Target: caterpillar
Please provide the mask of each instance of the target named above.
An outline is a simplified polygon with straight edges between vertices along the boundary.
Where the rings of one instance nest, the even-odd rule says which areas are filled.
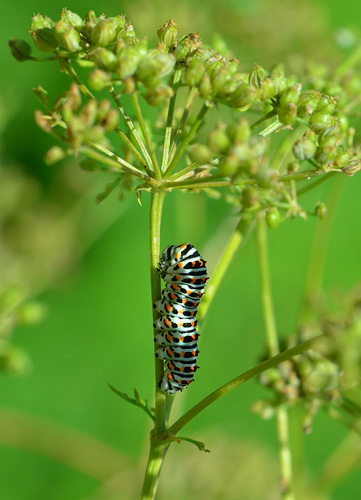
[[[155,353],[156,357],[164,361],[164,375],[158,385],[161,390],[170,394],[181,391],[190,384],[197,369],[197,357],[199,353],[197,345],[198,338],[196,314],[198,306],[203,295],[205,286],[208,279],[206,264],[194,246],[188,243],[177,246],[173,245],[167,246],[162,253],[157,271],[166,284],[162,292],[162,298],[152,306],[161,314],[152,326],[159,332],[155,336],[154,340],[159,346]]]

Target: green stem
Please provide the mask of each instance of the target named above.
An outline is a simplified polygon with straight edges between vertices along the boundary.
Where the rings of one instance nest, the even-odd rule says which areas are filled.
[[[163,361],[155,357],[155,426],[151,434],[151,442],[149,456],[145,474],[141,500],[154,500],[158,484],[161,469],[169,444],[161,441],[160,436],[164,434],[167,429],[168,417],[173,397],[164,392],[159,389],[158,384],[164,373],[164,365]],[[152,193],[151,198],[149,227],[150,247],[150,269],[152,304],[153,304],[161,297],[161,287],[160,276],[157,270],[160,257],[160,234],[161,222],[165,193],[160,191]],[[157,318],[158,314],[152,307],[153,313],[153,321]]]
[[[263,116],[251,125],[251,129],[257,128],[257,127],[266,121],[270,119],[276,115],[276,111],[274,110],[272,110]]]
[[[146,470],[141,496],[141,500],[153,500],[156,494],[161,470],[165,457],[169,447],[169,444],[163,444],[151,442],[150,451],[148,460]]]
[[[245,237],[248,233],[252,220],[249,218],[245,218],[242,216],[230,238],[212,276],[207,284],[206,292],[201,301],[198,309],[197,316],[198,323],[202,322],[207,313],[216,292],[223,278],[231,264],[236,253],[239,248],[244,241]]]
[[[180,80],[181,76],[181,70],[176,70],[173,77],[173,85],[174,93],[170,100],[168,111],[164,142],[162,159],[161,170],[164,173],[167,169],[169,161],[170,147],[173,125],[173,120],[176,98]]]
[[[169,177],[181,158],[189,144],[195,135],[202,123],[205,115],[208,109],[209,109],[206,103],[204,103],[201,108],[190,130],[177,151],[173,159],[168,167],[166,171],[166,178]]]
[[[277,332],[273,305],[269,266],[267,251],[267,228],[264,213],[259,213],[257,220],[257,244],[259,260],[261,285],[261,298],[269,356],[276,356],[279,352],[279,342]],[[288,419],[287,409],[284,407],[278,407],[276,412],[277,422],[277,428],[279,447],[279,459],[281,475],[281,494],[283,500],[294,500],[294,495],[292,489],[292,460],[289,440]]]
[[[134,156],[137,160],[142,166],[146,165],[147,163],[144,158],[135,146],[128,137],[123,131],[122,132],[118,126],[115,130],[115,131],[120,138],[124,143],[127,148],[132,152]]]
[[[114,168],[131,174],[153,185],[157,185],[157,182],[152,178],[140,171],[135,167],[116,155],[111,152],[99,144],[93,143],[88,146],[84,146],[80,151],[87,156],[104,164]],[[99,153],[93,149],[100,151],[104,154]],[[105,153],[108,156],[104,156]]]
[[[324,273],[325,259],[328,238],[331,228],[332,219],[339,201],[344,185],[343,178],[338,178],[334,179],[326,200],[328,211],[327,218],[323,221],[319,221],[314,237],[310,254],[308,268],[306,276],[305,293],[305,301],[303,309],[303,314],[306,314],[309,306],[320,294],[322,289],[322,282]]]
[[[188,98],[183,112],[182,118],[177,129],[171,148],[170,155],[170,161],[173,161],[174,155],[175,155],[180,138],[184,130],[189,114],[190,109],[194,99],[198,91],[196,87],[192,87],[189,92]],[[171,174],[169,174],[164,177],[166,178]]]
[[[69,75],[72,79],[79,87],[82,93],[90,99],[96,100],[96,98],[81,80],[74,69],[70,62],[63,62],[63,66],[66,70]]]
[[[131,95],[131,99],[134,110],[142,132],[149,155],[150,156],[154,172],[157,179],[161,179],[161,172],[149,134],[143,115],[139,102],[138,95],[139,93],[135,92]]]
[[[117,106],[119,111],[126,123],[130,131],[142,154],[149,169],[153,171],[152,161],[148,152],[146,148],[137,131],[133,122],[126,112],[114,90],[113,86],[109,86],[108,89],[113,99]]]
[[[324,335],[319,336],[302,343],[275,356],[270,358],[240,375],[211,393],[187,412],[173,424],[168,428],[169,432],[175,435],[188,423],[207,407],[229,392],[251,379],[259,375],[270,368],[277,366],[282,362],[287,360],[310,349],[318,340],[324,337]]]

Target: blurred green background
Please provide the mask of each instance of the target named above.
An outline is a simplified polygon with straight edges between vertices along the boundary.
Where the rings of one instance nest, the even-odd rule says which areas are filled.
[[[38,294],[48,310],[45,320],[36,326],[15,328],[13,344],[28,353],[33,368],[23,377],[0,375],[0,500],[133,499],[139,494],[148,446],[149,422],[141,412],[117,398],[107,387],[107,382],[130,395],[135,386],[143,398],[153,401],[153,355],[148,250],[148,196],[144,195],[140,206],[131,194],[121,204],[113,196],[96,208],[94,197],[107,181],[106,175],[81,172],[74,161],[48,168],[42,158],[53,142],[33,122],[33,110],[39,106],[31,89],[41,83],[54,97],[67,88],[67,80],[53,64],[18,63],[11,57],[6,41],[12,36],[30,40],[28,32],[33,12],[57,19],[64,2],[20,1],[2,5],[1,24],[0,128],[2,236],[7,242],[1,245],[0,285],[9,282],[22,285],[31,295]],[[147,1],[69,1],[65,6],[83,16],[89,8],[109,16],[124,13],[134,25],[138,36],[155,37],[157,26],[174,17],[182,34],[199,30],[203,39],[210,42],[214,31],[222,34],[240,61],[250,67],[255,60],[268,68],[291,57],[330,61],[343,58],[343,51],[334,44],[335,31],[345,27],[357,30],[356,21],[360,18],[361,5],[353,1],[243,1],[239,0]],[[159,499],[225,498],[264,499],[259,477],[264,478],[264,486],[273,488],[277,469],[275,421],[262,421],[250,411],[250,404],[266,392],[252,381],[210,407],[187,427],[183,433],[205,442],[212,453],[204,456],[187,444],[170,450],[161,483]],[[254,365],[262,353],[264,341],[259,299],[258,271],[254,241],[250,239],[237,257],[216,296],[202,331],[200,369],[195,384],[176,401],[174,416],[187,409],[213,389]],[[166,199],[162,232],[162,246],[189,241],[199,248],[211,273],[236,221],[233,209],[217,200],[206,199],[202,194],[173,194]],[[310,245],[318,220],[295,220],[270,233],[270,248],[276,315],[281,336],[293,333],[299,312]],[[361,230],[359,200],[361,174],[346,181],[332,227],[326,262],[325,285],[347,290],[360,280]],[[306,472],[313,477],[347,433],[343,427],[319,413],[312,434],[298,442],[299,460],[307,462]],[[361,483],[359,468],[333,491],[334,500],[359,498]],[[221,496],[227,477],[241,481],[243,494],[235,496],[236,486]],[[309,197],[310,205],[327,193],[327,182]],[[192,487],[193,496],[183,491],[183,476]],[[214,490],[207,490],[204,481],[212,473]],[[296,437],[298,419],[296,411],[291,422]]]

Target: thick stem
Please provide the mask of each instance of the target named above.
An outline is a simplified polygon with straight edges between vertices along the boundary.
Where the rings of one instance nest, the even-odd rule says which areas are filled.
[[[261,289],[261,298],[268,350],[270,356],[276,356],[279,352],[279,342],[277,332],[273,305],[269,266],[267,250],[267,236],[266,231],[267,229],[264,214],[260,213],[257,220],[257,243],[260,269]],[[281,494],[283,500],[294,500],[295,498],[292,489],[292,460],[289,440],[288,419],[287,409],[283,407],[279,407],[276,414],[277,422],[277,428],[279,447],[279,459],[281,475]]]
[[[158,382],[162,378],[164,371],[164,365],[163,361],[155,357],[155,426],[151,434],[151,442],[149,456],[144,481],[141,500],[153,500],[155,497],[161,469],[169,444],[163,443],[158,439],[166,430],[172,397],[158,389]],[[159,273],[157,271],[160,255],[160,234],[161,222],[165,193],[160,191],[152,193],[151,198],[149,227],[150,243],[150,271],[151,285],[152,305],[161,297],[161,285]],[[157,319],[157,313],[152,307],[153,313],[153,319]]]
[[[169,447],[169,443],[167,445],[151,442],[150,451],[148,460],[146,470],[141,496],[141,500],[153,500],[156,494],[161,470],[164,460],[166,454]]]

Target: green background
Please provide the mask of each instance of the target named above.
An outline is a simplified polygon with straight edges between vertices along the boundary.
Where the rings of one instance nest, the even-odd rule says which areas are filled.
[[[85,198],[80,217],[82,222],[75,239],[78,243],[76,255],[66,273],[40,294],[50,313],[40,325],[15,330],[14,343],[28,351],[34,369],[24,377],[0,376],[0,458],[0,499],[9,500],[114,498],[102,496],[99,481],[70,466],[80,446],[86,458],[83,432],[119,450],[119,472],[109,469],[109,475],[124,488],[116,498],[137,499],[146,458],[150,425],[145,415],[116,397],[107,387],[107,382],[130,395],[135,386],[142,397],[153,401],[153,352],[149,274],[148,221],[149,196],[144,194],[141,207],[132,193],[121,204],[113,196],[98,207],[94,207],[94,193],[108,181],[106,175],[81,172],[73,162],[67,173]],[[361,14],[361,6],[351,0],[323,2],[267,2],[265,8],[269,15],[257,19],[253,11],[265,2],[235,1],[149,2],[94,1],[90,3],[79,1],[66,2],[68,8],[82,15],[89,9],[108,15],[127,14],[138,35],[153,37],[159,25],[174,17],[182,33],[200,30],[202,38],[209,41],[214,30],[222,34],[241,61],[251,65],[255,60],[268,67],[287,56],[289,50],[306,50],[309,57],[318,58],[319,51],[328,54],[334,30],[341,27],[352,27]],[[53,142],[33,123],[33,110],[39,106],[31,90],[40,83],[54,96],[66,89],[66,78],[58,72],[54,64],[19,63],[11,58],[6,41],[12,36],[29,40],[30,17],[37,11],[56,19],[64,3],[19,0],[3,4],[0,22],[2,163],[6,168],[19,167],[37,179],[46,194],[57,186],[56,196],[66,208],[67,200],[56,180],[64,174],[65,165],[44,166],[43,155]],[[254,242],[252,237],[239,254],[218,291],[202,331],[200,365],[196,383],[177,400],[174,416],[189,408],[212,390],[254,365],[263,353],[264,337],[259,298],[258,269]],[[265,393],[256,383],[250,382],[214,404],[192,422],[183,433],[205,442],[212,451],[211,460],[187,443],[170,451],[161,483],[172,483],[172,474],[180,475],[188,460],[195,480],[199,469],[230,459],[227,441],[242,451],[227,474],[242,476],[246,462],[264,448],[266,454],[251,471],[255,483],[265,474],[262,463],[276,467],[276,437],[274,420],[262,421],[250,411],[250,404]],[[207,199],[201,194],[174,193],[166,198],[162,231],[162,247],[171,243],[192,242],[206,259],[211,273],[236,222],[235,211],[223,202]],[[280,334],[284,336],[294,331],[300,307],[312,234],[320,222],[311,218],[306,222],[298,219],[284,223],[270,234],[270,251],[276,315]],[[361,224],[359,198],[361,179],[360,175],[346,180],[340,203],[333,221],[326,261],[325,285],[347,290],[360,281]],[[319,413],[312,434],[302,440],[307,472],[312,478],[346,434],[344,427]],[[331,493],[334,500],[359,498],[361,482],[359,468]],[[41,446],[48,426],[54,425],[52,443],[59,441],[59,455],[49,458]],[[325,198],[326,184],[306,199],[306,205]],[[13,423],[15,438],[5,439],[7,415]],[[247,16],[251,16],[254,28],[248,39],[240,28],[247,25]],[[67,445],[61,434],[67,428],[79,431]],[[101,452],[95,456],[89,451],[89,462],[102,464],[106,459]],[[35,425],[26,430],[33,417],[41,424],[38,439]],[[161,484],[160,498],[169,498],[165,484]],[[238,498],[251,498],[249,485]],[[68,203],[76,203],[76,187]],[[292,430],[297,428],[297,415],[293,415]],[[83,244],[84,234],[89,236],[87,245]],[[174,490],[171,497],[183,499]],[[335,49],[335,57],[341,58],[339,49]],[[87,197],[81,191],[90,189]]]

